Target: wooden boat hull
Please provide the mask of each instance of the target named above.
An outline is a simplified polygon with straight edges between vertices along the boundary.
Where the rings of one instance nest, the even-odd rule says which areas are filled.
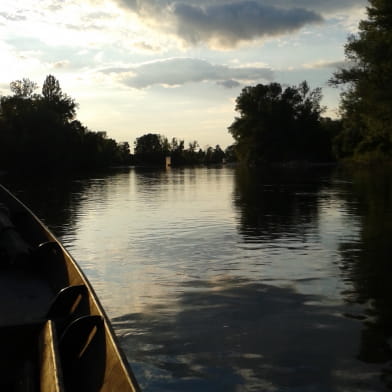
[[[30,210],[0,185],[0,343],[4,349],[0,361],[0,387],[23,391],[80,391],[102,392],[109,391],[140,391],[137,382],[119,346],[109,321],[91,285],[75,261],[55,237]]]

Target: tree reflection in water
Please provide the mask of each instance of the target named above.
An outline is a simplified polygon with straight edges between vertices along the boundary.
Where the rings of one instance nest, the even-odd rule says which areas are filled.
[[[241,213],[239,230],[245,241],[261,240],[266,241],[289,236],[302,238],[304,231],[309,225],[316,226],[318,218],[318,201],[320,197],[319,192],[322,187],[326,187],[330,179],[330,169],[320,170],[285,170],[279,169],[249,170],[245,168],[239,168],[236,177],[234,202]]]
[[[345,242],[341,244],[341,253],[343,257],[341,266],[342,272],[352,283],[352,290],[344,293],[347,301],[364,304],[362,337],[358,358],[365,362],[385,364],[382,377],[385,383],[392,389],[392,296],[391,291],[392,265],[392,172],[389,168],[373,170],[350,171],[344,175],[352,177],[352,182],[346,182],[340,196],[352,207],[352,213],[360,218],[360,242]]]
[[[134,363],[146,388],[151,391],[174,390],[249,391],[381,391],[391,385],[387,365],[392,359],[388,342],[391,335],[391,297],[387,289],[390,280],[389,239],[392,232],[391,221],[382,223],[386,216],[391,216],[391,177],[380,188],[366,178],[359,184],[359,179],[346,173],[310,170],[301,172],[241,172],[237,175],[233,201],[240,214],[238,230],[244,242],[269,243],[281,239],[307,242],[309,233],[317,232],[321,213],[322,199],[331,195],[346,206],[350,219],[360,218],[360,237],[347,242],[350,235],[341,234],[339,265],[342,279],[353,289],[342,291],[340,303],[328,304],[323,296],[301,294],[295,287],[270,285],[245,279],[223,278],[213,281],[189,281],[179,290],[178,309],[151,306],[142,313],[126,315],[113,320],[131,359],[137,357]],[[321,262],[315,257],[314,264]]]
[[[136,264],[142,269],[147,250],[152,267],[146,273],[167,273],[163,278],[139,275],[149,284],[170,286],[168,297],[149,299],[133,314],[130,306],[112,321],[143,388],[148,391],[288,391],[293,392],[380,391],[392,389],[391,354],[392,308],[391,282],[392,194],[392,172],[387,170],[371,171],[310,170],[238,171],[197,169],[162,172],[132,170],[96,175],[92,178],[62,179],[58,181],[18,181],[8,177],[6,182],[60,237],[64,235],[71,246],[82,245],[81,255],[90,261],[88,273],[97,268],[99,273],[91,275],[102,299],[122,298],[113,294],[123,280],[111,275],[115,269],[126,276]],[[94,211],[104,206],[109,218],[112,209],[118,212],[120,205],[111,205],[115,193],[117,201],[125,205],[123,225],[108,231],[106,220],[90,222],[90,226],[83,227],[83,209]],[[99,245],[90,231],[92,226],[101,237],[102,230],[120,243],[131,244],[131,248],[114,249],[124,253],[117,258],[124,261],[114,267],[104,244]],[[233,192],[228,204],[225,220],[212,226],[209,208],[216,208],[222,190]],[[204,218],[198,216],[193,206],[200,206],[192,191],[201,186],[212,188],[220,180],[219,192],[203,193]],[[122,288],[117,293],[140,295],[134,286]],[[180,202],[182,210],[173,221],[168,221]],[[149,221],[126,226],[127,222],[134,222],[136,216]],[[329,243],[328,230],[333,230],[333,242]],[[178,238],[170,228],[175,224],[178,229]],[[157,237],[151,236],[151,228],[157,227]],[[176,273],[179,267],[183,273],[181,280]],[[149,214],[134,214],[149,208]],[[187,218],[193,223],[192,228],[185,225]],[[332,224],[325,228],[326,215]],[[234,186],[223,178],[233,178]],[[139,235],[129,236],[137,229]]]

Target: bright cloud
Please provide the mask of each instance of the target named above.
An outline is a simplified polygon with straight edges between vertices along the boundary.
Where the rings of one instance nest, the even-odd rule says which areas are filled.
[[[347,66],[347,62],[343,61],[345,60],[331,61],[320,60],[312,63],[304,64],[304,67],[308,69],[318,69],[327,68],[334,69],[341,68],[345,66]]]
[[[240,81],[248,82],[263,81],[265,82],[273,80],[273,72],[268,68],[244,67],[230,67],[222,65],[215,65],[203,60],[188,58],[172,58],[148,63],[133,67],[108,68],[101,72],[108,74],[114,74],[118,80],[131,87],[138,88],[144,88],[155,85],[170,86],[175,86],[182,85],[186,83],[195,83],[209,81],[216,82],[225,87],[236,87],[240,85]]]

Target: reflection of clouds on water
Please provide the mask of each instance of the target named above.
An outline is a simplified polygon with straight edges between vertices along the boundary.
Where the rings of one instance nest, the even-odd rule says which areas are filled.
[[[355,359],[361,324],[358,320],[351,320],[343,317],[344,307],[334,307],[306,305],[311,302],[317,303],[317,297],[299,294],[289,288],[281,288],[228,278],[215,282],[188,282],[189,291],[184,289],[178,300],[178,308],[174,311],[161,306],[151,306],[144,309],[143,313],[134,313],[115,318],[113,323],[128,354],[128,358],[133,358],[141,384],[149,391],[159,390],[161,377],[165,378],[166,390],[176,390],[180,386],[187,390],[197,390],[194,385],[203,386],[203,390],[220,391],[256,390],[271,391],[279,390],[322,391],[342,390],[350,373],[358,372],[362,365]],[[356,391],[368,391],[377,384],[377,376],[369,372],[357,387]]]
[[[137,374],[148,391],[263,391],[310,392],[383,391],[378,378],[383,377],[384,384],[391,383],[391,313],[390,279],[391,197],[392,175],[366,175],[364,171],[344,175],[323,170],[285,171],[245,171],[222,168],[172,169],[168,171],[151,169],[120,170],[110,174],[61,182],[58,187],[50,183],[35,188],[36,181],[19,193],[37,203],[29,203],[62,238],[93,284],[118,333]]]

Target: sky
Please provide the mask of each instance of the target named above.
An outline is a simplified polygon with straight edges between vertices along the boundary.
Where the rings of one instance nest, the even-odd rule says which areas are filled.
[[[327,83],[333,72],[344,64],[344,46],[349,35],[358,32],[358,21],[365,18],[366,0],[38,0],[0,0],[0,95],[10,95],[9,85],[11,81],[28,78],[41,86],[46,76],[52,74],[58,79],[63,91],[73,98],[79,105],[77,118],[92,131],[104,131],[118,142],[128,141],[132,147],[136,138],[148,133],[158,133],[170,138],[184,139],[186,144],[196,140],[202,149],[219,144],[223,149],[234,142],[228,130],[236,115],[234,102],[244,87],[277,82],[283,85],[297,85],[306,79],[312,88],[322,87],[324,96],[322,104],[327,106],[326,116],[334,117],[338,116],[339,90],[329,87]]]

